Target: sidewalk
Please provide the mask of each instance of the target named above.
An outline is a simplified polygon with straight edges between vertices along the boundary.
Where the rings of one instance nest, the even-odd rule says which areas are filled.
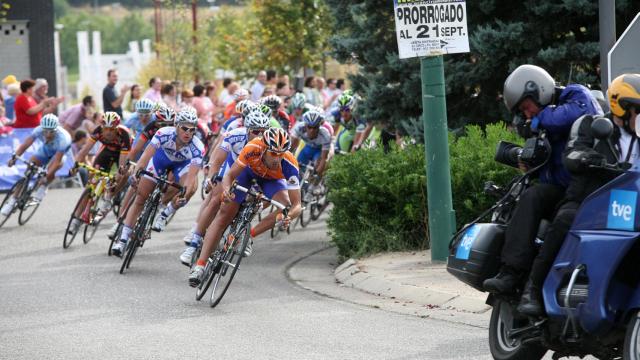
[[[336,280],[344,285],[372,294],[426,306],[430,308],[438,308],[478,314],[486,313],[490,308],[485,302],[487,295],[476,290],[462,283],[447,272],[445,263],[431,263],[430,250],[415,252],[401,252],[381,254],[358,260],[350,259],[335,269],[334,273]]]

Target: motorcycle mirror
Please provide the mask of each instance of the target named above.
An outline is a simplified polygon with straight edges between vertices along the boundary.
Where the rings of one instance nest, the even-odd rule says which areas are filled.
[[[613,123],[608,119],[603,117],[599,117],[594,120],[591,125],[591,131],[594,137],[600,140],[603,140],[609,138],[613,132]]]

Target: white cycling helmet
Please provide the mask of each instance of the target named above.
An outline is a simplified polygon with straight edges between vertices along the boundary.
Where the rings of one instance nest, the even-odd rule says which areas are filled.
[[[44,116],[43,116],[41,120],[41,125],[42,129],[50,130],[54,130],[58,128],[59,124],[59,121],[57,116],[53,114],[48,114]]]
[[[135,111],[140,114],[150,114],[154,108],[156,104],[152,101],[146,98],[141,98],[143,99],[138,100],[135,105]]]
[[[251,100],[247,99],[246,99],[238,102],[235,107],[235,112],[241,114],[243,114],[245,109],[249,106],[254,104],[253,103]]]
[[[243,88],[239,88],[239,89],[235,91],[233,95],[233,99],[237,101],[239,99],[244,99],[248,97],[249,96],[249,92],[245,89]]]
[[[533,65],[526,64],[518,67],[509,75],[505,81],[503,91],[503,96],[504,102],[509,111],[516,112],[518,106],[523,99],[530,97],[537,103],[543,107],[551,103],[555,90],[555,81],[547,71],[540,67]]]
[[[245,117],[243,122],[245,127],[248,129],[268,129],[270,126],[270,118],[266,115],[258,110],[256,110],[251,112]]]
[[[186,106],[177,113],[176,120],[176,124],[181,125],[188,125],[197,126],[198,120],[197,112],[194,108],[190,106]]]

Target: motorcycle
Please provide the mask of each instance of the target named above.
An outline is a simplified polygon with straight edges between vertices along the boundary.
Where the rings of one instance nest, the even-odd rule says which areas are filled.
[[[524,316],[516,310],[522,291],[522,286],[512,294],[489,295],[486,302],[492,309],[489,326],[489,343],[492,356],[500,360],[541,359],[548,350],[554,351],[553,358],[593,355],[601,359],[619,359],[640,360],[640,268],[637,263],[640,258],[640,223],[636,214],[640,189],[640,167],[636,165],[627,171],[613,166],[604,165],[598,168],[616,172],[620,175],[588,196],[582,204],[548,275],[542,289],[546,316],[537,318]],[[486,193],[499,197],[497,203],[471,223],[466,225],[451,240],[447,270],[461,281],[481,291],[483,281],[496,275],[500,266],[500,254],[504,240],[504,232],[520,195],[531,183],[533,169],[515,179],[504,190],[490,183],[485,186]],[[612,126],[594,122],[592,129],[600,140],[611,134],[601,129]],[[535,243],[541,244],[549,221],[543,220]],[[489,213],[491,217],[490,222],[480,223]],[[514,150],[512,146],[508,151],[514,153],[521,150]]]

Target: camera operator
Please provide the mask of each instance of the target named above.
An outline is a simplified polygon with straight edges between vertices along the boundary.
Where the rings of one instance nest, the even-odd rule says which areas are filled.
[[[524,191],[519,199],[505,233],[505,243],[501,254],[502,266],[497,276],[484,281],[483,286],[485,290],[494,293],[504,293],[513,292],[529,272],[536,253],[535,238],[542,218],[551,218],[558,203],[564,197],[566,188],[570,180],[570,175],[562,163],[562,156],[572,125],[576,119],[584,115],[603,115],[600,106],[587,88],[577,84],[571,84],[564,88],[556,88],[554,79],[542,68],[532,65],[521,65],[511,73],[505,81],[503,95],[505,104],[509,110],[522,120],[517,124],[518,132],[521,136],[527,138],[544,129],[551,146],[551,157],[537,172],[539,181]],[[528,169],[526,164],[521,163],[520,168],[524,170]]]
[[[614,80],[608,90],[611,111],[603,119],[589,115],[583,116],[574,123],[564,156],[565,167],[573,174],[565,198],[557,211],[554,219],[547,232],[542,246],[533,263],[531,273],[517,310],[525,315],[536,316],[545,315],[541,290],[545,279],[561,247],[575,217],[577,210],[582,202],[587,196],[619,175],[618,172],[604,169],[605,163],[627,170],[640,154],[636,133],[640,131],[640,126],[636,127],[637,117],[640,110],[640,74],[624,74]],[[613,128],[610,137],[605,139],[599,139],[594,128],[598,125],[607,125]],[[616,126],[610,125],[611,119]],[[602,124],[593,124],[599,120]]]

